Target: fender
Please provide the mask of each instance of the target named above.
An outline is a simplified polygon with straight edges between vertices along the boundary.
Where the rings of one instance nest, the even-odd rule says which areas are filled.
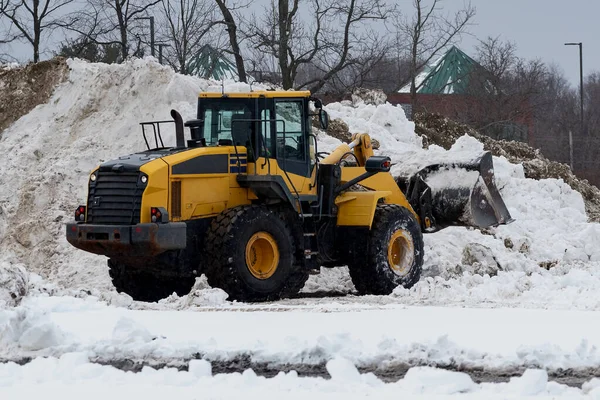
[[[337,226],[355,226],[371,228],[375,212],[379,199],[384,198],[393,194],[389,191],[367,191],[365,192],[346,192],[341,194],[335,199],[335,203],[338,208],[337,221]]]

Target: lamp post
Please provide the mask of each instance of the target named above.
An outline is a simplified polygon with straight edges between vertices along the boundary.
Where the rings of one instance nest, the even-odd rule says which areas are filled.
[[[583,93],[583,51],[583,47],[582,42],[570,42],[564,44],[567,46],[579,46],[580,64],[580,131],[582,138],[584,134],[584,116]],[[571,151],[572,155],[572,141],[570,141]],[[571,165],[572,170],[573,169],[573,165]],[[571,163],[572,164],[572,160]]]
[[[155,17],[152,16],[148,17],[139,17],[134,19],[139,20],[149,20],[150,22],[150,38],[151,54],[154,58],[155,54],[155,37],[154,22],[154,18]]]
[[[579,46],[580,60],[580,104],[581,110],[580,114],[581,120],[581,132],[583,135],[583,80],[583,58],[582,54],[583,50],[582,51],[583,46],[581,41],[577,43],[566,43],[564,44],[568,46],[571,45],[575,45]]]
[[[169,47],[169,44],[163,43],[158,43],[159,51],[159,63],[162,64],[163,62],[163,48],[165,47]]]

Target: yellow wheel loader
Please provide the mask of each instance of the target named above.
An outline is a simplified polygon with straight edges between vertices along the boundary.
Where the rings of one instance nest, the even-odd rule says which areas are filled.
[[[148,150],[103,163],[90,174],[87,202],[75,210],[75,220],[66,226],[67,241],[79,249],[107,256],[110,275],[116,289],[142,301],[156,301],[175,292],[180,295],[188,294],[196,277],[205,274],[210,285],[224,289],[233,301],[266,301],[295,295],[303,287],[311,270],[319,271],[321,267],[348,266],[358,293],[389,294],[396,286],[412,287],[419,279],[423,261],[423,232],[432,232],[450,225],[492,226],[510,222],[511,218],[494,183],[491,154],[486,154],[471,163],[432,165],[405,179],[396,179],[390,174],[391,158],[374,155],[368,134],[356,134],[350,144],[343,144],[326,156],[318,152],[316,136],[311,133],[312,118],[317,115],[323,129],[327,129],[328,117],[320,101],[305,91],[255,91],[247,93],[203,93],[199,95],[197,119],[184,122],[177,111],[171,111],[172,121],[142,122],[142,131]],[[464,187],[439,187],[440,173],[456,170],[468,171],[477,178]],[[175,124],[176,147],[164,147],[161,132],[163,124]],[[429,177],[435,177],[435,186],[428,185]]]

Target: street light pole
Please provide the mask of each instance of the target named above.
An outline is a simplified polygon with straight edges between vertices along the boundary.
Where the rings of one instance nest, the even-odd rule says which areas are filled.
[[[584,133],[584,112],[583,79],[583,46],[582,42],[570,42],[564,44],[567,46],[572,46],[574,45],[579,46],[580,64],[580,134],[583,139]],[[572,152],[572,143],[570,143],[571,147],[571,154]],[[573,168],[573,166],[570,167]]]
[[[154,58],[155,54],[155,34],[154,21],[154,17],[152,16],[148,16],[150,17],[139,17],[134,19],[139,20],[146,20],[146,19],[150,21],[150,40],[151,54]]]
[[[579,43],[565,43],[565,45],[575,45],[579,46],[580,60],[580,106],[581,108],[580,112],[581,122],[581,132],[583,135],[583,108],[584,110],[583,101],[583,47],[582,42],[577,42]]]
[[[158,43],[159,51],[159,63],[162,64],[163,62],[163,48],[165,47],[169,47],[169,44],[163,43]]]

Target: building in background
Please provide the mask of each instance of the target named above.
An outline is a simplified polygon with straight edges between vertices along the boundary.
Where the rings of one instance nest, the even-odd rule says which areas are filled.
[[[418,110],[411,110],[410,80],[396,93],[388,94],[388,101],[393,104],[401,104],[410,115],[414,112],[423,111],[440,114],[457,121],[466,123],[477,128],[480,132],[496,139],[515,140],[534,145],[533,119],[527,103],[528,99],[501,96],[492,83],[490,74],[477,62],[454,45],[435,61],[423,67],[416,77],[417,100]],[[502,115],[510,106],[511,112],[511,119]],[[499,99],[502,97],[502,108],[499,108]]]

